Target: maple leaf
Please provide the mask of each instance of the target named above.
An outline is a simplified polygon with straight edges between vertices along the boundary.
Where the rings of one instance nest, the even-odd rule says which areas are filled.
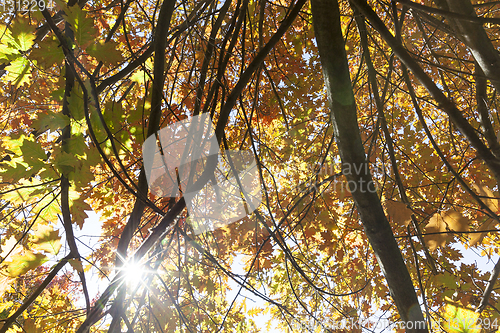
[[[39,160],[43,160],[47,158],[47,156],[45,152],[39,143],[32,141],[28,140],[24,140],[21,149],[25,161],[28,162]]]
[[[470,309],[463,307],[459,306],[448,297],[445,297],[446,305],[443,311],[443,316],[445,320],[444,325],[445,329],[449,332],[455,333],[463,332],[478,333],[481,331],[480,326],[476,324],[480,314]]]
[[[74,172],[77,168],[81,166],[81,161],[72,154],[66,152],[61,150],[61,151],[56,152],[54,155],[54,166],[62,173],[67,175],[71,172]]]
[[[54,279],[7,329],[23,331],[77,332],[86,315],[75,316],[75,311],[83,311],[79,275],[98,269],[101,274],[113,273],[117,246],[125,231],[131,235],[126,254],[150,257],[158,268],[139,292],[150,307],[133,308],[133,293],[126,289],[124,299],[116,298],[113,305],[126,323],[146,331],[196,331],[259,332],[248,320],[261,308],[279,329],[296,329],[289,323],[302,322],[297,330],[328,330],[332,320],[377,317],[382,310],[391,318],[403,318],[409,311],[400,311],[392,304],[407,304],[390,290],[404,290],[404,297],[414,294],[420,276],[426,279],[425,289],[418,290],[430,311],[430,320],[450,332],[443,322],[474,320],[472,313],[458,314],[479,301],[490,275],[481,272],[495,265],[474,266],[456,261],[475,254],[467,247],[474,245],[493,259],[498,251],[495,224],[457,180],[457,173],[495,214],[500,210],[497,192],[500,125],[496,116],[496,97],[500,88],[498,64],[483,55],[497,54],[496,25],[484,22],[497,19],[494,6],[480,6],[467,0],[460,2],[478,12],[478,22],[466,27],[468,20],[447,18],[449,25],[434,25],[431,34],[419,15],[404,15],[385,1],[369,7],[361,0],[339,4],[329,0],[297,1],[225,2],[215,7],[194,1],[185,3],[133,1],[128,9],[103,1],[69,8],[63,0],[53,0],[65,14],[52,17],[61,33],[56,36],[39,11],[0,24],[0,67],[2,102],[0,109],[0,213],[3,262],[0,266],[0,318],[4,325],[56,266],[43,266],[43,255],[54,257],[62,243],[53,226],[60,221],[62,197],[60,178],[63,173],[71,186],[68,197],[73,228],[81,228],[91,208],[105,220],[92,236],[91,266],[74,259]],[[266,199],[256,215],[200,236],[192,232],[185,209],[162,230],[177,204],[167,198],[157,198],[144,179],[141,145],[151,133],[199,113],[206,113],[218,128],[218,148],[253,151]],[[427,223],[423,235],[433,253],[430,259],[415,237],[412,242],[416,252],[403,245],[409,238],[386,239],[391,232],[379,233],[384,214],[380,209],[381,202],[394,230],[403,231],[414,215]],[[368,201],[346,190],[363,170],[379,185]],[[242,283],[266,304],[247,311],[245,297],[233,283]],[[351,158],[367,159],[369,171],[354,160],[349,178],[333,176]],[[481,318],[496,317],[498,290],[493,289]],[[75,54],[66,67],[59,37],[65,39]],[[345,294],[340,307],[321,296],[324,292]],[[376,264],[384,256],[403,259],[400,265]],[[89,290],[91,299],[109,309],[110,302]],[[85,119],[83,89],[88,93],[90,124]],[[108,280],[96,281],[92,274],[86,274],[87,283],[106,287]],[[404,190],[409,205],[389,199]],[[324,15],[334,15],[323,27],[312,26]],[[329,2],[328,10],[313,11],[315,4]],[[390,286],[393,280],[408,282],[405,288]],[[440,273],[429,270],[428,261],[433,260]],[[473,232],[456,238],[452,231]],[[352,3],[365,13],[355,16]],[[171,19],[160,19],[159,14],[171,13]],[[162,236],[152,242],[150,237],[162,231]],[[406,54],[405,45],[419,53]],[[330,66],[346,65],[329,73]],[[200,204],[208,203],[206,196],[200,196]]]
[[[8,63],[13,60],[17,58],[19,54],[19,50],[15,48],[16,47],[11,44],[13,43],[9,43],[12,39],[12,34],[10,29],[9,29],[5,26],[0,24],[0,28],[3,33],[3,37],[0,40],[0,59],[2,63]]]
[[[3,77],[2,80],[14,82],[12,83],[16,86],[20,86],[24,84],[30,82],[31,76],[29,62],[26,58],[21,56],[10,62],[10,65],[5,68],[8,74]]]
[[[446,232],[451,231],[467,231],[470,221],[459,213],[452,210],[436,212],[431,218],[425,228],[426,233],[438,233],[440,234],[426,235],[425,234],[424,238],[429,247],[431,251],[435,250],[438,247],[446,245],[444,244],[452,237]]]
[[[447,272],[444,272],[444,273],[437,275],[435,278],[436,283],[442,285],[447,288],[451,290],[454,290],[457,285],[456,276]]]
[[[387,213],[393,222],[399,225],[403,226],[407,226],[411,223],[411,219],[412,211],[404,203],[391,200],[384,200],[384,206]]]
[[[77,259],[69,259],[68,261],[75,270],[79,272],[84,272],[83,264],[82,264],[81,260]]]
[[[90,55],[94,57],[99,61],[101,61],[105,63],[109,63],[115,65],[122,61],[122,53],[118,48],[118,44],[112,41],[104,42],[100,41],[100,42],[92,44],[86,48],[86,52]]]
[[[84,107],[83,96],[79,89],[73,89],[70,95],[67,99],[69,106],[70,111],[72,118],[78,121],[83,120],[85,116]]]
[[[3,297],[4,294],[12,288],[12,284],[15,280],[15,279],[2,272],[2,274],[0,274],[0,297]],[[5,302],[2,304],[0,304],[0,309],[3,313],[3,311],[2,307],[5,306],[12,307],[13,305],[14,304],[9,304],[9,302]]]
[[[94,39],[94,36],[98,33],[94,26],[94,20],[87,16],[87,12],[83,10],[78,6],[71,6],[65,11],[67,15],[67,21],[71,24],[75,39],[82,48],[86,48]]]
[[[487,230],[493,230],[495,226],[498,222],[493,219],[489,218],[484,222],[482,223],[478,230],[480,231]],[[483,233],[474,233],[469,235],[470,243],[471,246],[476,245],[481,242],[481,240],[485,237],[487,233]]]
[[[81,228],[82,230],[85,219],[89,217],[85,211],[88,210],[92,210],[89,204],[85,202],[83,198],[81,196],[79,199],[72,201],[72,205],[71,207],[73,222],[74,223],[79,226],[80,230]]]
[[[51,201],[51,197],[47,197],[40,201],[41,204],[45,204],[47,206],[41,206],[45,208],[40,212],[39,217],[44,221],[48,223],[52,222],[57,221],[58,215],[62,214],[61,213],[60,205],[55,201]]]
[[[33,44],[35,38],[34,31],[34,27],[29,24],[28,20],[22,18],[18,18],[14,23],[11,29],[11,33],[8,43],[14,48],[21,52],[25,52],[29,50]]]
[[[61,129],[69,125],[69,118],[65,115],[60,112],[56,113],[48,111],[50,112],[40,113],[37,118],[33,124],[33,126],[37,131],[38,133],[42,133],[47,130],[54,131]]]
[[[42,43],[38,44],[38,47],[33,49],[30,54],[30,58],[36,60],[38,65],[48,68],[54,65],[59,65],[63,60],[65,56],[61,46],[58,40],[54,37],[48,39]]]
[[[499,208],[499,201],[500,199],[496,199],[494,194],[493,193],[487,186],[479,184],[472,184],[471,187],[475,189],[479,194],[479,195],[484,198],[481,199],[494,213],[498,212]]]
[[[45,254],[35,253],[26,250],[23,254],[16,254],[9,257],[10,259],[7,263],[7,274],[11,277],[16,277],[26,273],[30,270],[34,269],[47,261]]]
[[[33,249],[36,250],[44,251],[53,255],[57,255],[62,245],[60,240],[61,238],[58,231],[53,229],[50,225],[38,224],[34,230],[34,234],[32,238],[32,243],[34,244]]]

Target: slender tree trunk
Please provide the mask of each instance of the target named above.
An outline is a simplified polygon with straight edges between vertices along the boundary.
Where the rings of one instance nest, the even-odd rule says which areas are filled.
[[[345,175],[351,192],[366,233],[383,273],[386,278],[391,295],[394,300],[402,320],[407,326],[406,332],[427,332],[423,316],[412,281],[394,236],[390,225],[385,215],[379,198],[374,188],[359,130],[357,120],[356,107],[349,73],[349,69],[340,22],[340,13],[338,3],[334,0],[312,0],[312,9],[314,28],[319,52],[323,68],[323,72],[337,144],[345,170],[360,170]]]

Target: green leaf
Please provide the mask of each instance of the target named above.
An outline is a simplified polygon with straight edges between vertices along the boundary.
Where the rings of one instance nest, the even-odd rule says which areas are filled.
[[[22,134],[18,135],[6,136],[4,140],[2,142],[2,146],[6,149],[12,152],[13,154],[18,155],[22,154],[20,147],[21,147],[26,137],[24,134]]]
[[[47,257],[43,254],[38,253],[36,254],[30,251],[26,251],[23,255],[17,254],[12,256],[12,261],[7,263],[7,274],[12,277],[16,277],[20,275],[24,274],[30,270],[38,267],[47,261]]]
[[[0,170],[0,174],[2,182],[12,183],[16,183],[22,179],[27,178],[31,175],[27,172],[27,168],[28,168],[27,164],[23,162],[22,164],[20,163],[16,163],[15,166],[9,166],[5,168],[3,166]],[[1,198],[7,200],[4,196],[3,194]]]
[[[47,168],[49,169],[43,169],[45,170],[41,171],[39,175],[41,179],[45,180],[46,181],[50,181],[59,178],[59,175],[51,168]]]
[[[80,272],[84,272],[83,266],[81,261],[77,259],[69,259],[68,261],[73,268],[77,271]]]
[[[58,221],[58,214],[61,214],[61,209],[59,204],[57,200],[52,201],[53,197],[51,196],[47,196],[42,199],[38,205],[38,206],[42,207],[46,207],[40,212],[39,218],[48,223]]]
[[[76,157],[75,156],[65,152],[61,152],[57,157],[55,161],[55,164],[59,166],[70,166],[75,167],[79,165],[80,163]]]
[[[82,48],[85,48],[89,43],[93,41],[95,36],[97,32],[94,27],[94,23],[92,18],[86,17],[86,12],[76,5],[77,6],[68,7],[67,14],[67,21],[71,24],[75,39]]]
[[[68,178],[75,183],[75,186],[82,187],[86,187],[89,183],[95,179],[94,175],[91,171],[85,164],[86,163],[82,163],[82,167],[74,171],[69,173]]]
[[[53,37],[52,39],[48,39],[43,41],[43,43],[39,43],[37,48],[33,49],[30,54],[30,58],[37,60],[37,64],[45,68],[60,64],[63,60],[65,56],[63,51],[58,41]]]
[[[35,28],[29,24],[28,20],[22,18],[17,19],[12,26],[11,33],[12,31],[12,37],[9,42],[9,43],[20,51],[24,52],[30,49],[34,42],[35,36],[34,32]]]
[[[35,160],[36,161],[38,159],[43,160],[47,158],[47,156],[45,152],[39,143],[27,140],[24,140],[22,147],[21,145],[21,150],[25,161],[28,163],[31,161]]]
[[[0,44],[0,63],[8,63],[14,60],[19,56],[19,53],[16,49],[9,46],[5,44]]]
[[[67,99],[69,106],[70,113],[73,118],[74,119],[78,121],[84,119],[85,115],[84,110],[84,106],[83,97],[81,92],[76,90],[74,88],[70,95]]]
[[[74,155],[68,153],[64,151],[55,151],[54,156],[54,164],[57,169],[61,173],[66,176],[70,175],[70,173],[74,172],[81,167],[81,161]]]
[[[82,229],[84,221],[88,216],[86,212],[87,211],[92,210],[91,206],[87,203],[85,202],[83,197],[81,197],[71,202],[71,212],[73,219],[73,223],[75,223],[80,227],[78,228]]]
[[[99,142],[102,142],[108,138],[106,133],[103,127],[100,119],[96,112],[92,112],[90,115],[91,125],[93,128],[96,137]]]
[[[34,122],[33,126],[39,133],[43,132],[47,130],[54,131],[61,129],[69,125],[70,123],[69,117],[68,117],[60,112],[56,113],[50,111],[46,113],[41,113],[38,115],[38,119]]]
[[[28,203],[36,199],[36,198],[31,196],[32,192],[33,192],[37,189],[34,187],[24,187],[22,186],[6,193],[2,194],[2,199],[8,201],[9,201],[14,204]],[[25,185],[33,185],[26,181],[25,181]],[[26,169],[25,167],[24,172],[25,176],[29,176],[30,175],[26,175]],[[23,177],[26,178],[28,177]]]
[[[72,136],[68,141],[67,139],[66,148],[68,152],[69,153],[79,157],[83,157],[87,148],[83,135],[80,134]]]
[[[455,276],[447,272],[436,276],[436,282],[441,285],[443,285],[447,288],[453,290],[457,287],[456,277]]]
[[[30,68],[29,61],[23,57],[19,57],[12,61],[10,65],[5,68],[8,74],[2,78],[4,81],[9,82],[9,81],[13,83],[13,85],[18,86],[30,81],[31,73],[28,73]]]
[[[121,51],[118,50],[118,44],[112,41],[105,43],[101,42],[93,44],[86,48],[86,52],[90,55],[94,57],[99,61],[106,63],[110,63],[114,65],[118,64],[122,60],[122,56]]]

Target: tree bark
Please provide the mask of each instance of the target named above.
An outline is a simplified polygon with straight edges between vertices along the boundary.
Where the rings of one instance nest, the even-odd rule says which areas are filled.
[[[356,172],[345,173],[348,183],[365,231],[384,275],[387,281],[391,296],[394,300],[402,320],[407,328],[405,332],[428,332],[412,281],[389,223],[385,215],[379,198],[375,190],[367,162],[357,122],[356,106],[349,73],[349,69],[340,22],[340,12],[338,4],[335,0],[312,0],[312,11],[315,34],[323,70],[323,75],[327,92],[336,139],[343,165],[343,170],[356,170]]]

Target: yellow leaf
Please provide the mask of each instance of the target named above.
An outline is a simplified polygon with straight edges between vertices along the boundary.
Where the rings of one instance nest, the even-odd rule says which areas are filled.
[[[13,236],[9,236],[11,237],[7,239],[4,246],[2,247],[2,251],[0,255],[2,258],[3,260],[10,252],[10,255],[17,253],[22,249],[20,248],[16,249],[18,250],[13,250],[16,245],[17,241],[15,237]]]
[[[39,224],[36,227],[32,242],[34,243],[33,249],[47,252],[52,254],[57,255],[61,247],[61,243],[60,239],[59,232],[52,227],[48,225]]]
[[[471,188],[472,187],[480,194],[478,195],[482,197],[481,199],[492,211],[496,213],[499,209],[499,199],[495,199],[495,196],[491,190],[486,186],[482,185],[472,184]]]
[[[435,213],[431,218],[425,229],[427,234],[430,233],[440,233],[438,234],[433,234],[424,236],[425,241],[428,245],[431,251],[435,250],[438,246],[443,246],[450,237],[450,234],[446,233],[448,231],[464,231],[468,230],[469,220],[456,211],[450,210],[451,211],[441,212]]]
[[[105,43],[101,41],[101,42],[90,45],[86,50],[88,54],[96,58],[97,60],[115,65],[122,61],[122,53],[119,49],[117,43],[112,41]]]
[[[13,284],[13,283],[15,280],[14,278],[7,276],[2,273],[0,275],[0,298],[3,297],[4,293],[10,289]],[[0,307],[0,313],[3,311],[2,308],[1,304]]]
[[[34,253],[26,250],[24,254],[18,254],[11,256],[12,259],[13,260],[7,263],[7,274],[11,277],[16,277],[27,272],[32,269],[34,269],[46,262],[46,256],[42,254],[38,253]]]
[[[16,87],[24,84],[25,83],[29,83],[31,78],[31,70],[29,61],[23,57],[19,57],[12,61],[9,66],[6,67],[7,75],[4,75],[2,79],[6,82],[12,82]]]
[[[257,308],[253,308],[247,311],[247,313],[251,316],[255,316],[260,314],[261,312],[262,314],[263,309],[261,308],[255,307]]]
[[[29,25],[29,21],[23,18],[18,18],[13,25],[11,30],[13,38],[9,42],[14,46],[20,51],[26,52],[30,49],[34,42],[35,37],[34,30],[34,26]]]
[[[480,325],[476,324],[480,314],[475,312],[475,311],[457,306],[454,305],[450,299],[447,296],[446,298],[447,303],[444,309],[444,314],[443,318],[446,320],[443,326],[444,326],[447,332],[459,333],[460,332],[476,333],[480,332]]]
[[[488,218],[485,223],[484,223],[480,226],[478,230],[480,231],[487,230],[492,230],[496,224],[497,223],[494,219]],[[475,245],[483,239],[486,234],[486,232],[484,233],[478,233],[470,234],[469,239],[470,237],[470,244],[471,246]]]

